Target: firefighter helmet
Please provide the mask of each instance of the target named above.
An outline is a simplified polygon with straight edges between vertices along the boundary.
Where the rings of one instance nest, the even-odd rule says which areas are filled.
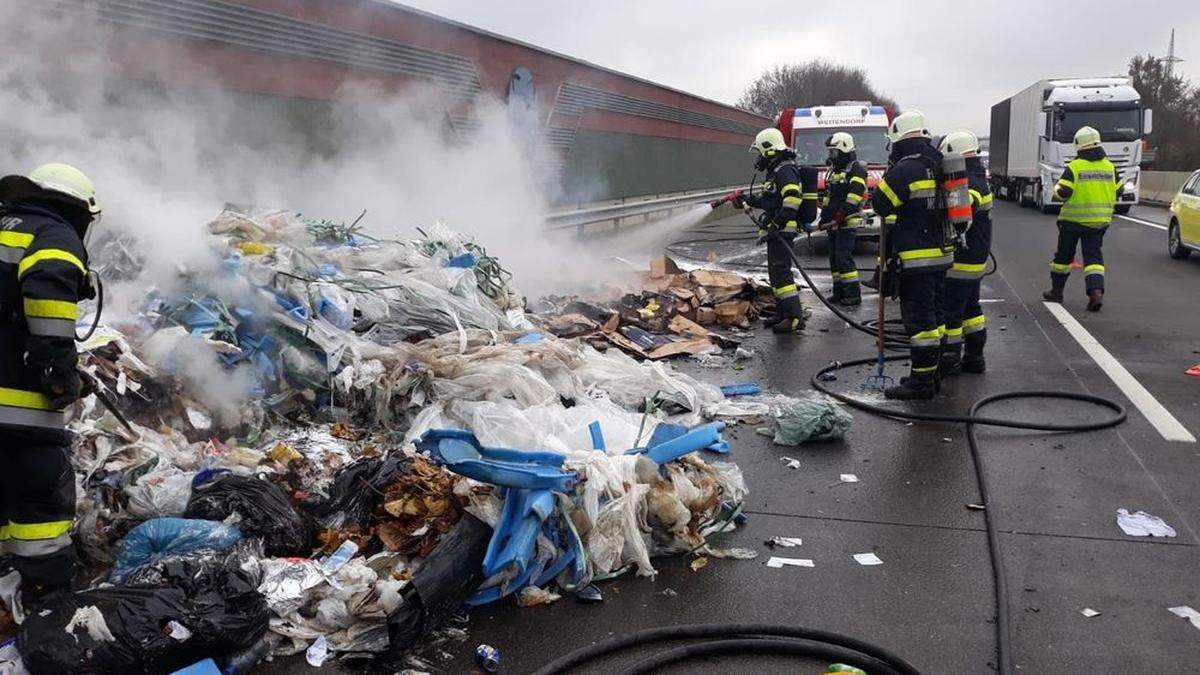
[[[1101,138],[1100,134],[1095,128],[1088,126],[1083,126],[1074,134],[1074,143],[1077,149],[1084,149],[1097,146],[1101,143]]]
[[[786,149],[786,143],[782,133],[779,129],[773,127],[764,129],[758,133],[753,144],[750,149],[757,152],[764,157],[771,157],[778,151]]]
[[[953,154],[964,155],[969,153],[973,154],[977,154],[979,150],[979,142],[975,134],[969,131],[956,131],[948,134],[942,138],[939,144],[939,150],[945,155]]]
[[[853,136],[846,132],[837,132],[828,137],[825,143],[826,147],[844,153],[849,153],[855,151],[855,146]]]
[[[888,128],[888,139],[891,143],[895,143],[913,132],[919,132],[923,135],[928,136],[928,132],[925,127],[925,118],[922,112],[915,110],[911,110],[903,113],[894,118]]]
[[[48,163],[35,168],[25,176],[11,175],[0,179],[0,201],[7,201],[40,194],[51,198],[64,199],[85,208],[94,220],[100,216],[101,210],[93,183],[85,174],[70,165],[59,163]]]

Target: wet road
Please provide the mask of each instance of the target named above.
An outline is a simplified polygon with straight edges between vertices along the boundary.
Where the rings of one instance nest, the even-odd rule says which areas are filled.
[[[753,621],[787,623],[854,634],[903,654],[925,673],[991,673],[994,651],[991,574],[981,513],[966,506],[980,500],[962,427],[901,423],[857,413],[847,442],[783,449],[743,425],[728,435],[750,489],[747,527],[717,540],[719,545],[756,547],[762,554],[756,561],[714,560],[696,573],[681,559],[655,561],[660,573],[655,579],[626,578],[603,584],[604,604],[582,605],[569,598],[549,606],[520,609],[509,603],[473,610],[469,638],[444,665],[449,672],[471,672],[473,646],[484,641],[501,650],[508,672],[527,672],[570,649],[637,628],[695,622]],[[1200,558],[1196,530],[1200,523],[1200,445],[1166,440],[1156,426],[1116,383],[1041,301],[1055,236],[1054,217],[997,202],[995,233],[999,270],[983,282],[989,330],[988,373],[951,380],[940,404],[916,404],[918,409],[963,412],[983,394],[1015,389],[1064,389],[1112,397],[1130,408],[1128,422],[1116,430],[1061,436],[984,428],[979,432],[1008,570],[1015,654],[1020,671],[1041,673],[1194,672],[1200,662],[1200,631],[1166,611],[1180,604],[1200,608]],[[1069,282],[1066,310],[1187,433],[1200,436],[1200,379],[1184,375],[1185,368],[1200,362],[1200,260],[1173,261],[1166,252],[1165,211],[1143,208],[1114,222],[1105,244],[1109,291],[1103,313],[1087,314],[1079,273]],[[819,307],[804,336],[778,338],[759,331],[752,343],[760,355],[743,370],[707,370],[683,361],[680,366],[718,384],[753,381],[786,394],[803,395],[813,372],[830,361],[871,354],[871,342]],[[744,238],[691,246],[701,255],[757,263],[740,217],[701,227],[709,239]],[[693,661],[672,673],[822,672],[818,666],[766,659]],[[991,415],[1079,422],[1104,413],[1073,404],[1019,402],[996,406]],[[1142,509],[1164,518],[1179,534],[1170,540],[1126,537],[1114,522],[1117,508]],[[775,554],[813,559],[815,568],[766,568],[764,540],[777,535],[803,538],[803,546]],[[876,552],[884,565],[859,566],[852,554]],[[836,384],[853,390],[865,373],[844,372]],[[632,661],[608,661],[587,672],[615,673]],[[876,298],[868,297],[858,314],[872,317]],[[800,469],[786,469],[780,457],[799,458]],[[839,482],[842,473],[856,473],[858,483]],[[1079,614],[1086,607],[1101,613],[1092,619]],[[825,265],[818,250],[813,266]]]

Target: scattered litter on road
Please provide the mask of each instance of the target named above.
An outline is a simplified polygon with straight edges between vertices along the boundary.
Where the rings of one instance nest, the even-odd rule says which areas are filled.
[[[1179,606],[1168,608],[1167,610],[1181,618],[1187,619],[1195,628],[1200,629],[1200,612],[1189,606]]]
[[[1084,617],[1088,618],[1092,618],[1101,615],[1101,612],[1095,610],[1091,608],[1086,607],[1080,610],[1080,612]]]
[[[1200,377],[1200,363],[1187,369],[1185,372],[1186,375],[1197,377]]]
[[[854,474],[844,473],[846,474],[840,474],[839,478],[840,482],[847,483],[855,483],[859,482],[859,478]]]
[[[945,437],[941,438],[941,443],[951,443],[952,439],[948,437]]]
[[[666,588],[658,593],[665,597],[677,597],[679,593],[670,588]]]
[[[1131,536],[1176,537],[1176,531],[1160,518],[1144,511],[1138,511],[1131,513],[1126,509],[1122,508],[1117,510],[1117,523],[1125,534]]]
[[[486,672],[491,673],[499,672],[501,665],[501,656],[499,651],[495,648],[486,644],[481,644],[477,646],[475,653],[477,665]]]
[[[518,593],[517,602],[520,607],[529,607],[550,604],[561,599],[561,595],[535,586],[527,586]]]
[[[704,557],[698,557],[691,561],[689,566],[692,571],[696,572],[708,565],[708,558]]]
[[[853,554],[853,559],[859,564],[863,566],[869,566],[882,565],[883,561],[873,552],[869,552],[867,553]]]
[[[320,668],[328,658],[329,650],[327,639],[324,635],[319,635],[306,650],[306,660],[310,666]]]
[[[585,603],[603,603],[603,595],[599,588],[595,584],[590,584],[579,590],[574,594],[578,602]]]
[[[986,506],[982,504],[974,503],[969,503],[965,505],[967,509],[974,510],[986,510]]]
[[[763,542],[766,545],[772,547],[780,547],[787,548],[802,546],[802,539],[799,537],[787,537],[777,536]]]
[[[784,462],[788,469],[799,469],[801,466],[801,462],[797,459],[785,456],[783,456],[779,459]]]
[[[826,667],[824,675],[835,675],[839,674],[850,675],[868,675],[866,671],[851,665],[840,663],[834,663]]]
[[[774,431],[759,432],[773,436],[773,441],[778,445],[795,446],[810,442],[839,440],[845,438],[852,422],[852,417],[841,404],[824,396],[811,395],[803,398],[791,398],[783,397],[771,404],[771,414],[775,422]]]
[[[813,560],[809,559],[778,557],[772,556],[766,561],[766,566],[773,568],[781,568],[785,566],[815,567]]]

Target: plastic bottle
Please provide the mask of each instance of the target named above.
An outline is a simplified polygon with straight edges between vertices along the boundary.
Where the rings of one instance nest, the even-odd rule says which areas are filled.
[[[223,675],[245,675],[270,655],[274,645],[269,633],[266,633],[259,641],[249,648],[240,652],[231,655],[227,658],[221,671]]]
[[[346,540],[322,563],[322,569],[328,574],[334,574],[352,558],[358,552],[358,545],[354,542],[350,540]]]

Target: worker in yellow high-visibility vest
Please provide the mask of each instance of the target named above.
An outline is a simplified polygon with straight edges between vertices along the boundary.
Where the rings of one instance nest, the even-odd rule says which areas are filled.
[[[1095,128],[1084,126],[1075,133],[1074,142],[1078,150],[1077,157],[1069,162],[1055,188],[1056,195],[1064,201],[1058,219],[1058,236],[1057,249],[1051,264],[1051,289],[1043,293],[1045,300],[1061,303],[1066,282],[1069,276],[1077,245],[1082,249],[1088,311],[1100,311],[1105,291],[1105,268],[1102,252],[1103,237],[1111,221],[1116,203],[1123,191],[1123,183],[1113,164],[1108,160],[1101,144],[1101,135]]]

